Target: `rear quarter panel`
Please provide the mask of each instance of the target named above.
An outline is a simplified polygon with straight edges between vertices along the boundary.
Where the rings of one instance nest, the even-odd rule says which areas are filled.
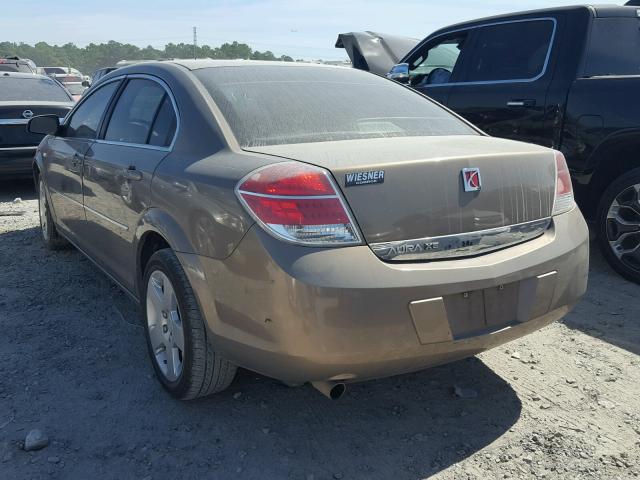
[[[156,225],[161,231],[168,230],[167,234],[171,237],[182,237],[172,248],[185,253],[193,253],[219,259],[223,259],[230,255],[249,227],[253,224],[253,220],[244,210],[237,199],[234,190],[237,182],[253,168],[254,162],[243,165],[240,156],[228,151],[224,151],[202,158],[171,154],[157,170],[153,180],[152,191],[154,208],[162,211],[172,219],[172,225]],[[256,168],[265,162],[255,162]]]
[[[211,99],[194,77],[191,72],[177,65],[160,65],[149,64],[119,69],[114,74],[140,73],[158,76],[167,83],[176,101],[179,117],[177,136],[172,150],[156,169],[152,180],[149,207],[140,220],[137,233],[138,241],[149,231],[160,233],[174,250],[217,258],[224,258],[231,253],[253,221],[244,211],[235,197],[234,190],[236,184],[254,165],[259,166],[269,161],[259,160],[243,162],[240,155],[230,149]]]

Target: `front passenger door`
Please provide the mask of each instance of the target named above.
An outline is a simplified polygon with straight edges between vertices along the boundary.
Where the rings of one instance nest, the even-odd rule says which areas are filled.
[[[119,82],[112,82],[97,89],[84,99],[61,128],[61,134],[48,140],[43,155],[45,159],[46,182],[51,197],[52,205],[59,226],[72,236],[76,242],[82,243],[80,233],[85,220],[85,215],[83,205],[82,172],[84,157],[95,139],[107,107],[113,95],[118,88]]]

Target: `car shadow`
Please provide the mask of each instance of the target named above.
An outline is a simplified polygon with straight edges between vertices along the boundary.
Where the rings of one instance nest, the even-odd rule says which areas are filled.
[[[246,371],[241,371],[229,394],[204,399],[186,405],[187,410],[198,417],[204,431],[215,429],[219,422],[209,412],[230,408],[239,414],[242,424],[230,422],[220,432],[228,438],[239,428],[252,440],[243,447],[256,452],[256,457],[278,459],[270,465],[269,472],[264,469],[266,465],[245,465],[249,477],[260,478],[260,467],[268,478],[308,478],[310,473],[315,478],[415,479],[429,477],[457,463],[490,444],[507,432],[519,418],[522,406],[514,390],[479,359],[472,358],[412,374],[349,385],[346,394],[338,401],[329,400],[309,386],[289,388],[274,380]],[[477,396],[470,398],[459,398],[453,393],[456,386]]]
[[[21,198],[23,200],[36,199],[36,193],[33,179],[17,179],[13,180],[0,180],[0,202],[5,202],[12,201],[17,198]]]
[[[413,479],[427,477],[449,467],[500,438],[519,418],[522,406],[513,388],[476,357],[417,373],[351,385],[340,401],[330,401],[308,385],[291,389],[272,379],[240,369],[236,382],[225,392],[193,402],[180,402],[171,398],[153,377],[137,306],[75,249],[51,252],[43,248],[36,228],[0,234],[0,254],[9,260],[3,267],[4,284],[0,288],[0,307],[7,313],[0,316],[0,353],[4,368],[0,419],[11,418],[3,433],[16,444],[34,424],[44,427],[55,440],[47,454],[65,457],[65,477],[78,478],[109,476],[126,467],[127,476],[177,477],[202,478],[326,478]],[[2,465],[9,477],[25,475],[40,466],[28,462],[29,453],[16,450],[15,459]],[[454,395],[455,386],[463,388],[469,399]]]
[[[609,266],[600,251],[595,240],[591,245],[589,280],[587,292],[580,303],[562,321],[571,328],[576,329],[640,356],[640,300],[640,286],[621,277]]]

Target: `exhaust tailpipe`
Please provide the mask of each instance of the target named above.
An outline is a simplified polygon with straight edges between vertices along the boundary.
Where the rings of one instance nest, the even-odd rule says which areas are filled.
[[[325,396],[332,400],[337,400],[344,394],[346,390],[346,386],[344,383],[340,383],[321,381],[317,381],[315,382],[311,382],[312,386]]]

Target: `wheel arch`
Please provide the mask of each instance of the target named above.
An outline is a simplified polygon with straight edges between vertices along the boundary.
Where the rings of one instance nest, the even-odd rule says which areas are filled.
[[[169,248],[176,252],[193,252],[194,250],[188,238],[184,233],[176,220],[167,213],[157,208],[153,208],[146,211],[139,223],[135,233],[136,253],[136,292],[141,295],[142,291],[141,284],[143,278],[145,267],[152,254],[163,248]]]
[[[622,131],[608,137],[596,147],[589,163],[594,166],[592,177],[589,187],[589,194],[593,203],[592,208],[597,207],[599,201],[605,191],[610,184],[625,173],[636,168],[640,168],[640,129]]]
[[[37,151],[32,164],[32,172],[34,181],[37,185],[38,180],[40,176],[44,170],[43,161],[42,157],[39,151]]]

